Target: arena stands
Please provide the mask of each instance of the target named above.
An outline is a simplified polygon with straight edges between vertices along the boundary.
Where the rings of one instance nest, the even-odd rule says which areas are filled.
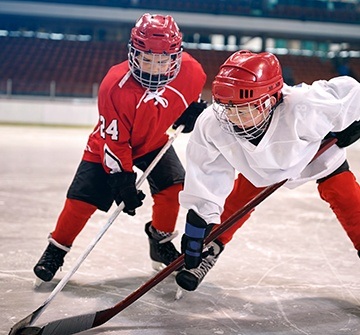
[[[65,96],[70,97],[92,97],[100,82],[107,71],[112,65],[126,59],[127,55],[127,44],[116,42],[87,42],[41,39],[34,38],[0,37],[0,46],[3,51],[0,55],[0,62],[2,66],[0,93],[5,93],[6,83],[11,80],[13,96],[27,94],[48,96],[52,94],[59,97]]]
[[[0,55],[1,72],[0,83],[0,94],[7,94],[11,82],[11,95],[23,95],[90,98],[95,97],[98,86],[106,73],[111,66],[122,61],[127,58],[127,44],[123,42],[92,41],[86,42],[18,37],[0,37],[0,47],[2,51]],[[318,79],[327,79],[339,75],[332,60],[311,56],[278,55],[283,68],[285,79],[289,85],[304,82],[310,83]],[[206,87],[208,99],[211,84],[220,66],[232,52],[211,50],[187,49],[188,52],[202,64],[208,76]],[[360,58],[354,58],[349,63],[351,73],[356,78],[360,79]]]
[[[207,13],[219,15],[231,15],[280,18],[282,19],[286,18],[300,20],[328,22],[341,22],[358,24],[360,21],[360,5],[358,0],[350,0],[346,1],[336,0],[329,1],[323,0],[277,0],[273,1],[251,0],[200,0],[196,1],[188,0],[183,1],[173,0],[76,0],[72,1],[68,0],[39,0],[36,2],[52,3],[75,4],[93,6],[118,7],[127,8],[144,8],[152,10],[157,10],[177,12]]]
[[[2,14],[0,9],[0,31],[7,31],[7,23],[11,22],[11,29],[16,30],[7,34],[0,34],[0,96],[18,96],[22,95],[81,98],[96,98],[98,86],[111,65],[126,60],[128,32],[133,23],[126,27],[124,22],[120,34],[104,34],[107,38],[98,38],[100,34],[98,27],[103,31],[117,24],[82,20],[80,29],[91,32],[98,28],[97,35],[89,35],[87,40],[52,39],[46,36],[46,31],[61,32],[61,26],[65,21],[56,21],[56,25],[51,25],[52,20],[48,18],[30,17]],[[230,15],[252,16],[268,18],[289,18],[295,20],[309,20],[329,22],[343,22],[350,23],[351,27],[358,25],[360,21],[359,1],[283,0],[270,1],[230,0],[200,0],[196,1],[158,0],[73,0],[37,0],[35,4],[48,3],[76,4],[86,6],[133,8],[161,11],[201,13],[209,13],[219,15]],[[335,58],[328,58],[326,54],[322,56],[315,55],[315,49],[312,55],[293,54],[288,50],[277,55],[282,65],[285,79],[288,84],[296,84],[302,82],[310,83],[317,79],[327,79],[343,73],[338,65]],[[219,67],[232,52],[224,45],[224,49],[212,48],[202,49],[195,43],[189,48],[191,33],[187,28],[184,38],[186,51],[200,61],[208,76],[205,91],[206,99],[210,98],[211,83]],[[360,57],[348,59],[348,73],[360,80]],[[244,31],[230,31],[225,37],[232,35],[238,39],[235,47],[240,48],[240,42]],[[25,29],[34,28],[31,35],[26,35]],[[215,30],[199,38],[216,34]],[[355,46],[360,53],[360,45],[355,40]],[[31,19],[36,20],[38,25],[34,25]],[[0,5],[7,2],[0,0]],[[70,21],[75,25],[80,22]],[[20,3],[31,3],[25,0]],[[197,34],[195,29],[192,34]]]

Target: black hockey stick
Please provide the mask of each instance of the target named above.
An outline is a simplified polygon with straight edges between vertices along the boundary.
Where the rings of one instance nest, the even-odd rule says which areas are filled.
[[[124,202],[121,202],[112,214],[108,220],[82,254],[78,258],[73,266],[69,271],[56,286],[49,296],[44,302],[43,304],[30,314],[15,324],[12,328],[9,334],[16,334],[18,330],[33,324],[40,316],[55,297],[64,287],[83,262],[115,220],[125,207]],[[169,139],[165,145],[164,145],[136,183],[136,187],[139,188],[166,152],[181,133],[185,127],[184,125],[180,125]]]
[[[22,328],[15,332],[11,331],[8,335],[69,335],[74,334],[97,327],[108,321],[141,297],[160,282],[167,277],[174,271],[184,264],[184,255],[181,256],[125,298],[117,304],[110,308],[92,313],[57,320],[38,327],[34,326]],[[255,197],[221,224],[214,229],[205,240],[205,245],[214,240],[231,227],[239,220],[249,213],[259,204],[285,183],[287,179],[273,185],[267,187]],[[337,141],[334,137],[330,139],[324,140],[313,160],[319,156]]]

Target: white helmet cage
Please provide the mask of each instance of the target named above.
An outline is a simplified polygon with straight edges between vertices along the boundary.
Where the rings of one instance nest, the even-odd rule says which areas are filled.
[[[150,52],[145,52],[140,50],[129,44],[129,50],[128,57],[130,70],[135,79],[144,87],[153,91],[163,87],[172,81],[176,77],[180,70],[182,49],[177,52],[169,54],[158,54]]]
[[[269,124],[273,109],[271,106],[270,97],[269,95],[264,95],[260,98],[252,101],[239,104],[225,104],[213,101],[213,110],[218,121],[219,121],[221,129],[228,133],[238,136],[247,140],[253,140],[261,136],[266,130]]]
[[[281,90],[283,86],[283,80],[281,66],[276,56],[268,52],[254,53],[247,50],[240,50],[231,55],[224,63],[221,67],[212,84],[213,108],[216,118],[219,120],[221,128],[225,131],[248,140],[253,140],[262,136],[268,127],[275,108],[281,100]]]
[[[174,19],[170,15],[150,14],[145,12],[136,23],[134,27],[131,31],[131,36],[129,46],[128,58],[130,71],[134,77],[143,87],[154,91],[164,86],[170,82],[176,77],[180,70],[182,50],[182,35]]]

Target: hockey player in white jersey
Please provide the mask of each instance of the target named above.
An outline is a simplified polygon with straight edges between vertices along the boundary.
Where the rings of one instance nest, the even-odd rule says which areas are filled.
[[[212,86],[213,104],[206,109],[199,118],[188,143],[186,160],[187,164],[184,190],[180,194],[180,204],[188,210],[184,235],[182,239],[182,251],[185,255],[185,268],[176,275],[177,284],[190,292],[196,289],[206,274],[214,265],[218,257],[235,232],[249,218],[249,214],[205,248],[202,243],[213,226],[222,222],[256,195],[265,187],[284,180],[288,180],[284,185],[289,188],[294,188],[310,180],[316,180],[320,197],[329,204],[360,256],[360,189],[346,159],[345,147],[357,140],[360,136],[360,84],[355,79],[345,76],[337,77],[328,81],[320,80],[309,85],[303,84],[291,87],[284,84],[279,60],[272,54],[267,52],[257,54],[243,50],[232,54],[220,68]],[[338,142],[310,164],[323,139],[328,136],[338,136]]]

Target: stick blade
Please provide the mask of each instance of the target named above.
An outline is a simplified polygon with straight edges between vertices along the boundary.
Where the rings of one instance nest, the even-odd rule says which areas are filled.
[[[22,328],[15,333],[17,335],[38,335],[42,334],[42,328],[38,327],[24,327],[26,328]]]
[[[10,330],[9,335],[19,335],[22,333],[18,332],[23,329],[30,324],[34,316],[34,313],[36,313],[36,310],[35,312],[29,315],[15,324]]]
[[[56,320],[39,327],[31,326],[24,327],[15,332],[8,334],[15,335],[69,335],[74,334],[93,328],[94,321],[96,313],[90,313],[92,314],[87,314]]]

